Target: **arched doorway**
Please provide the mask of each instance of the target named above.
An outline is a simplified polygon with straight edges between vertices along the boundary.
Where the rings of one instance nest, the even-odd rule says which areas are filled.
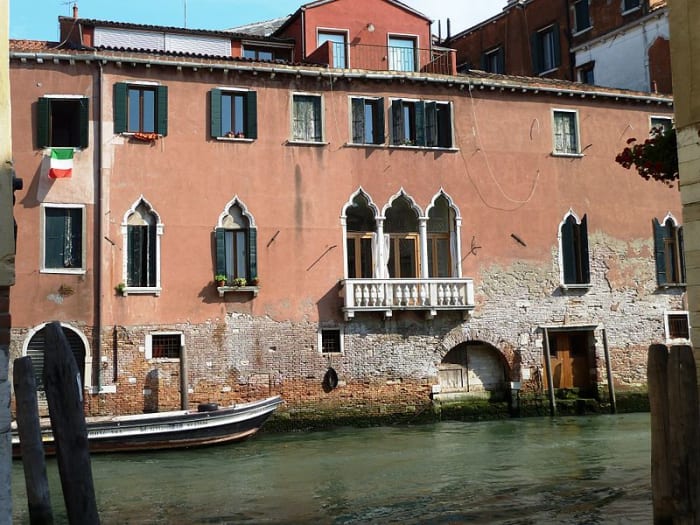
[[[505,395],[507,391],[507,365],[500,351],[490,344],[479,341],[470,341],[459,344],[447,353],[438,367],[438,375],[441,394],[463,395],[468,394],[476,396],[487,395],[491,397]]]
[[[37,389],[40,393],[44,391],[43,377],[44,361],[44,350],[46,339],[46,325],[43,325],[40,329],[36,330],[30,337],[26,345],[24,355],[31,357],[34,370]],[[80,375],[84,387],[89,384],[85,377],[87,348],[86,341],[82,334],[69,327],[64,325],[61,329],[67,340],[77,365]]]

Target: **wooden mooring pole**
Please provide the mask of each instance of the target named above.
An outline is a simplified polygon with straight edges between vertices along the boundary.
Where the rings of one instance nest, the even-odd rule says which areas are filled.
[[[56,453],[64,499],[69,521],[73,525],[90,525],[99,524],[91,467],[85,419],[83,409],[83,393],[82,380],[67,340],[58,321],[46,325],[46,342],[44,354],[44,381],[54,439],[56,447]]]
[[[648,364],[648,384],[651,413],[651,467],[654,525],[687,525],[700,523],[699,493],[700,427],[696,370],[691,346],[673,346],[670,350],[664,345],[657,344],[649,347]]]
[[[38,408],[36,382],[31,357],[27,356],[13,360],[13,383],[16,400],[16,410],[18,433],[20,440],[21,446],[30,521],[30,525],[48,525],[53,523],[53,518],[43,445],[41,437],[41,432]]]

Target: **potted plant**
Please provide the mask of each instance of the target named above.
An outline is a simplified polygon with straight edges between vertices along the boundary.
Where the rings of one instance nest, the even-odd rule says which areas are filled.
[[[235,134],[235,138],[245,138],[245,133],[241,131],[237,131]]]
[[[244,278],[241,277],[233,279],[233,285],[238,287],[242,287],[246,286],[247,282],[248,281]]]
[[[227,278],[228,277],[224,274],[217,274],[214,278],[220,288],[226,286]]]
[[[121,282],[115,286],[115,292],[119,295],[124,295],[124,294],[126,287],[125,283]]]
[[[253,276],[252,278],[251,276],[251,281],[250,281],[252,286],[259,286],[260,284],[260,280],[258,276]]]

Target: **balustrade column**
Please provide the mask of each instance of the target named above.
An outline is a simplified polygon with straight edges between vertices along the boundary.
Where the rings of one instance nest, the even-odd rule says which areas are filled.
[[[420,277],[424,279],[429,278],[428,255],[427,226],[428,217],[419,217],[419,233],[420,255],[421,268]]]

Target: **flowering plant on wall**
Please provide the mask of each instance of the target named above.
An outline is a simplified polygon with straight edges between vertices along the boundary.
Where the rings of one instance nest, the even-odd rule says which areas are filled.
[[[676,133],[674,128],[655,127],[651,130],[650,137],[639,143],[635,137],[627,140],[627,146],[616,157],[616,162],[629,170],[633,165],[640,176],[647,180],[651,179],[662,182],[670,187],[679,178]]]

